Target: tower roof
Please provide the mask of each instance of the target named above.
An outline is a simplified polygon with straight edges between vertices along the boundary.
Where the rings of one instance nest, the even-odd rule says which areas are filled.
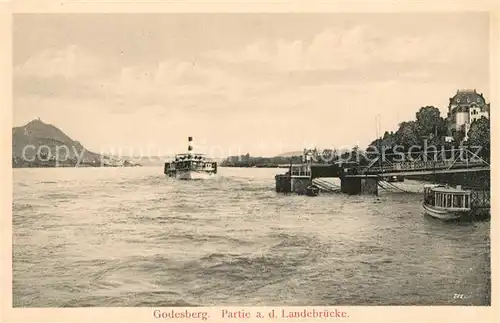
[[[467,106],[473,103],[477,104],[478,105],[482,105],[486,103],[482,93],[477,93],[476,89],[460,89],[462,90],[457,90],[457,93],[451,98],[450,99],[450,105],[467,105]]]

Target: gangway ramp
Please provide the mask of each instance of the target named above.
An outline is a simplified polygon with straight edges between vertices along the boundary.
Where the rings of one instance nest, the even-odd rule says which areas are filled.
[[[313,184],[315,185],[322,191],[332,193],[341,191],[340,190],[340,186],[335,184],[330,181],[324,179],[318,178],[316,178],[312,180]]]

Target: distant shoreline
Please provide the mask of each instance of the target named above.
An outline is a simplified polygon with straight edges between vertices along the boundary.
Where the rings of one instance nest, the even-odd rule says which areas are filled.
[[[241,165],[221,165],[218,167],[233,168],[282,168],[284,167],[279,167],[279,165],[271,165],[265,164],[267,165],[255,165],[251,166]]]
[[[86,168],[93,167],[91,168],[112,167],[143,167],[139,164],[134,164],[126,163],[123,165],[117,165],[97,163],[81,162],[79,163],[75,161],[56,161],[52,160],[46,161],[15,161],[13,158],[12,163],[12,168]]]
[[[12,168],[15,169],[36,168],[124,168],[139,167],[143,167],[142,165],[132,166],[108,166],[110,165],[97,166],[82,164],[84,165],[61,165],[57,166],[41,165],[23,165],[19,166],[19,165],[14,166],[13,164]]]

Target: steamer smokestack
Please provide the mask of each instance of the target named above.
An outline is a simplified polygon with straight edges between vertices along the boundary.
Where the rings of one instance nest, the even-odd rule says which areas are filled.
[[[188,137],[188,150],[190,153],[193,149],[193,145],[192,144],[193,139],[190,135],[190,137]]]

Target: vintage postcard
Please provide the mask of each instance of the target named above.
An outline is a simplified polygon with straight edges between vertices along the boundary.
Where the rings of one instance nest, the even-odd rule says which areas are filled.
[[[435,2],[375,1],[371,3],[344,2],[292,4],[280,3],[85,2],[81,1],[15,2],[2,4],[2,65],[3,123],[2,206],[5,213],[2,229],[2,322],[133,322],[340,322],[498,321],[498,276],[492,277],[498,269],[498,209],[493,178],[498,164],[498,130],[498,82],[499,10],[493,2]]]

